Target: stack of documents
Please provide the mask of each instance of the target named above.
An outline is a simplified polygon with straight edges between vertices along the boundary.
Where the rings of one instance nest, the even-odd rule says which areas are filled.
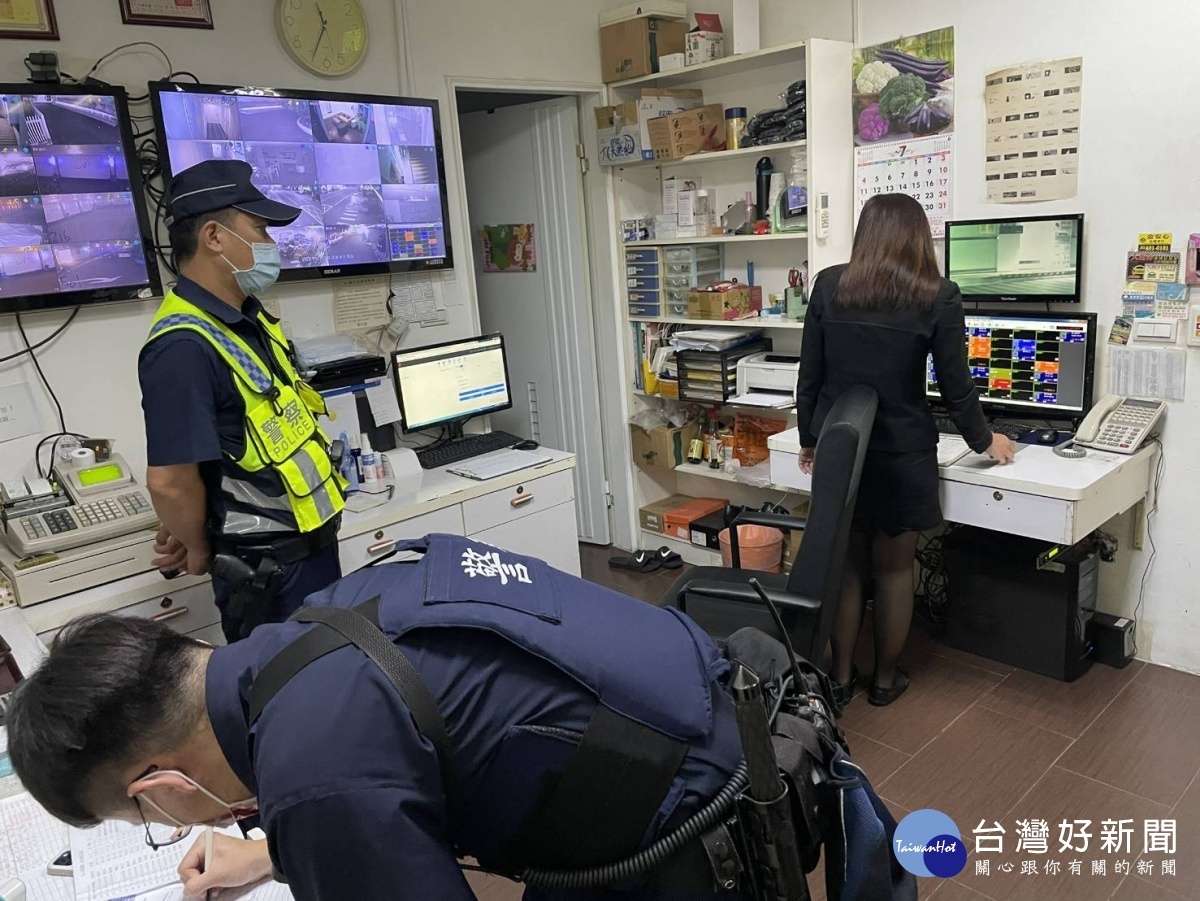
[[[732,405],[760,407],[770,409],[786,409],[795,405],[795,398],[789,394],[758,391],[752,391],[732,398],[727,402]]]
[[[762,335],[763,329],[731,329],[711,328],[675,332],[671,339],[676,350],[721,351],[756,340]]]
[[[552,462],[552,457],[529,451],[517,450],[501,450],[468,459],[447,467],[449,473],[480,481],[495,478],[524,469]]]

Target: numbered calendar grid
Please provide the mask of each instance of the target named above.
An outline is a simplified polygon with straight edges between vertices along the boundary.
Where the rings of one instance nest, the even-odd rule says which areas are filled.
[[[903,193],[913,197],[921,204],[927,215],[934,238],[944,237],[945,223],[952,215],[953,180],[952,163],[952,138],[936,137],[877,147],[856,148],[856,217],[868,199],[876,194]]]

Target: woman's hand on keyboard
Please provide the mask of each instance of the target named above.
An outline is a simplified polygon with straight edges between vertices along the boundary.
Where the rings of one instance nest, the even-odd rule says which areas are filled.
[[[254,884],[270,877],[272,872],[266,841],[236,839],[216,833],[214,838],[212,865],[207,872],[204,868],[205,843],[203,835],[194,843],[179,866],[178,872],[188,897],[203,898],[208,890],[237,887]]]

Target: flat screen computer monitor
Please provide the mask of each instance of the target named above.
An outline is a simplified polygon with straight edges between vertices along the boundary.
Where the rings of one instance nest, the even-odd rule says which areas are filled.
[[[405,432],[414,432],[442,425],[450,426],[452,438],[461,434],[461,424],[471,417],[493,413],[512,407],[505,350],[502,335],[494,334],[396,352],[393,356],[393,370]]]
[[[989,413],[1043,419],[1077,419],[1087,413],[1092,404],[1097,318],[1095,313],[1041,314],[1004,312],[967,314],[965,331],[968,363],[984,409]],[[933,399],[940,398],[933,361],[927,364],[927,393]]]
[[[234,87],[156,82],[149,87],[167,178],[208,159],[238,159],[253,166],[252,182],[270,198],[302,210],[300,217],[289,226],[270,229],[282,252],[281,281],[288,281],[453,268],[438,101],[329,92],[317,90]]]
[[[958,284],[966,302],[995,302],[1078,303],[1081,295],[1083,214],[948,222],[946,227],[945,261],[947,277]]]
[[[122,88],[59,86],[41,89],[28,84],[0,84],[0,313],[150,297],[162,293],[142,189],[140,164],[135,153],[125,92]]]

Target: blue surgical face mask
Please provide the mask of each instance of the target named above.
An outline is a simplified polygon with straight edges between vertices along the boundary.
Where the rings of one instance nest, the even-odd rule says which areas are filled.
[[[247,295],[256,295],[266,290],[275,284],[279,277],[281,269],[281,256],[277,245],[270,243],[251,243],[227,227],[219,226],[250,246],[253,252],[254,264],[250,269],[239,269],[222,254],[222,258],[232,267],[239,288]]]

